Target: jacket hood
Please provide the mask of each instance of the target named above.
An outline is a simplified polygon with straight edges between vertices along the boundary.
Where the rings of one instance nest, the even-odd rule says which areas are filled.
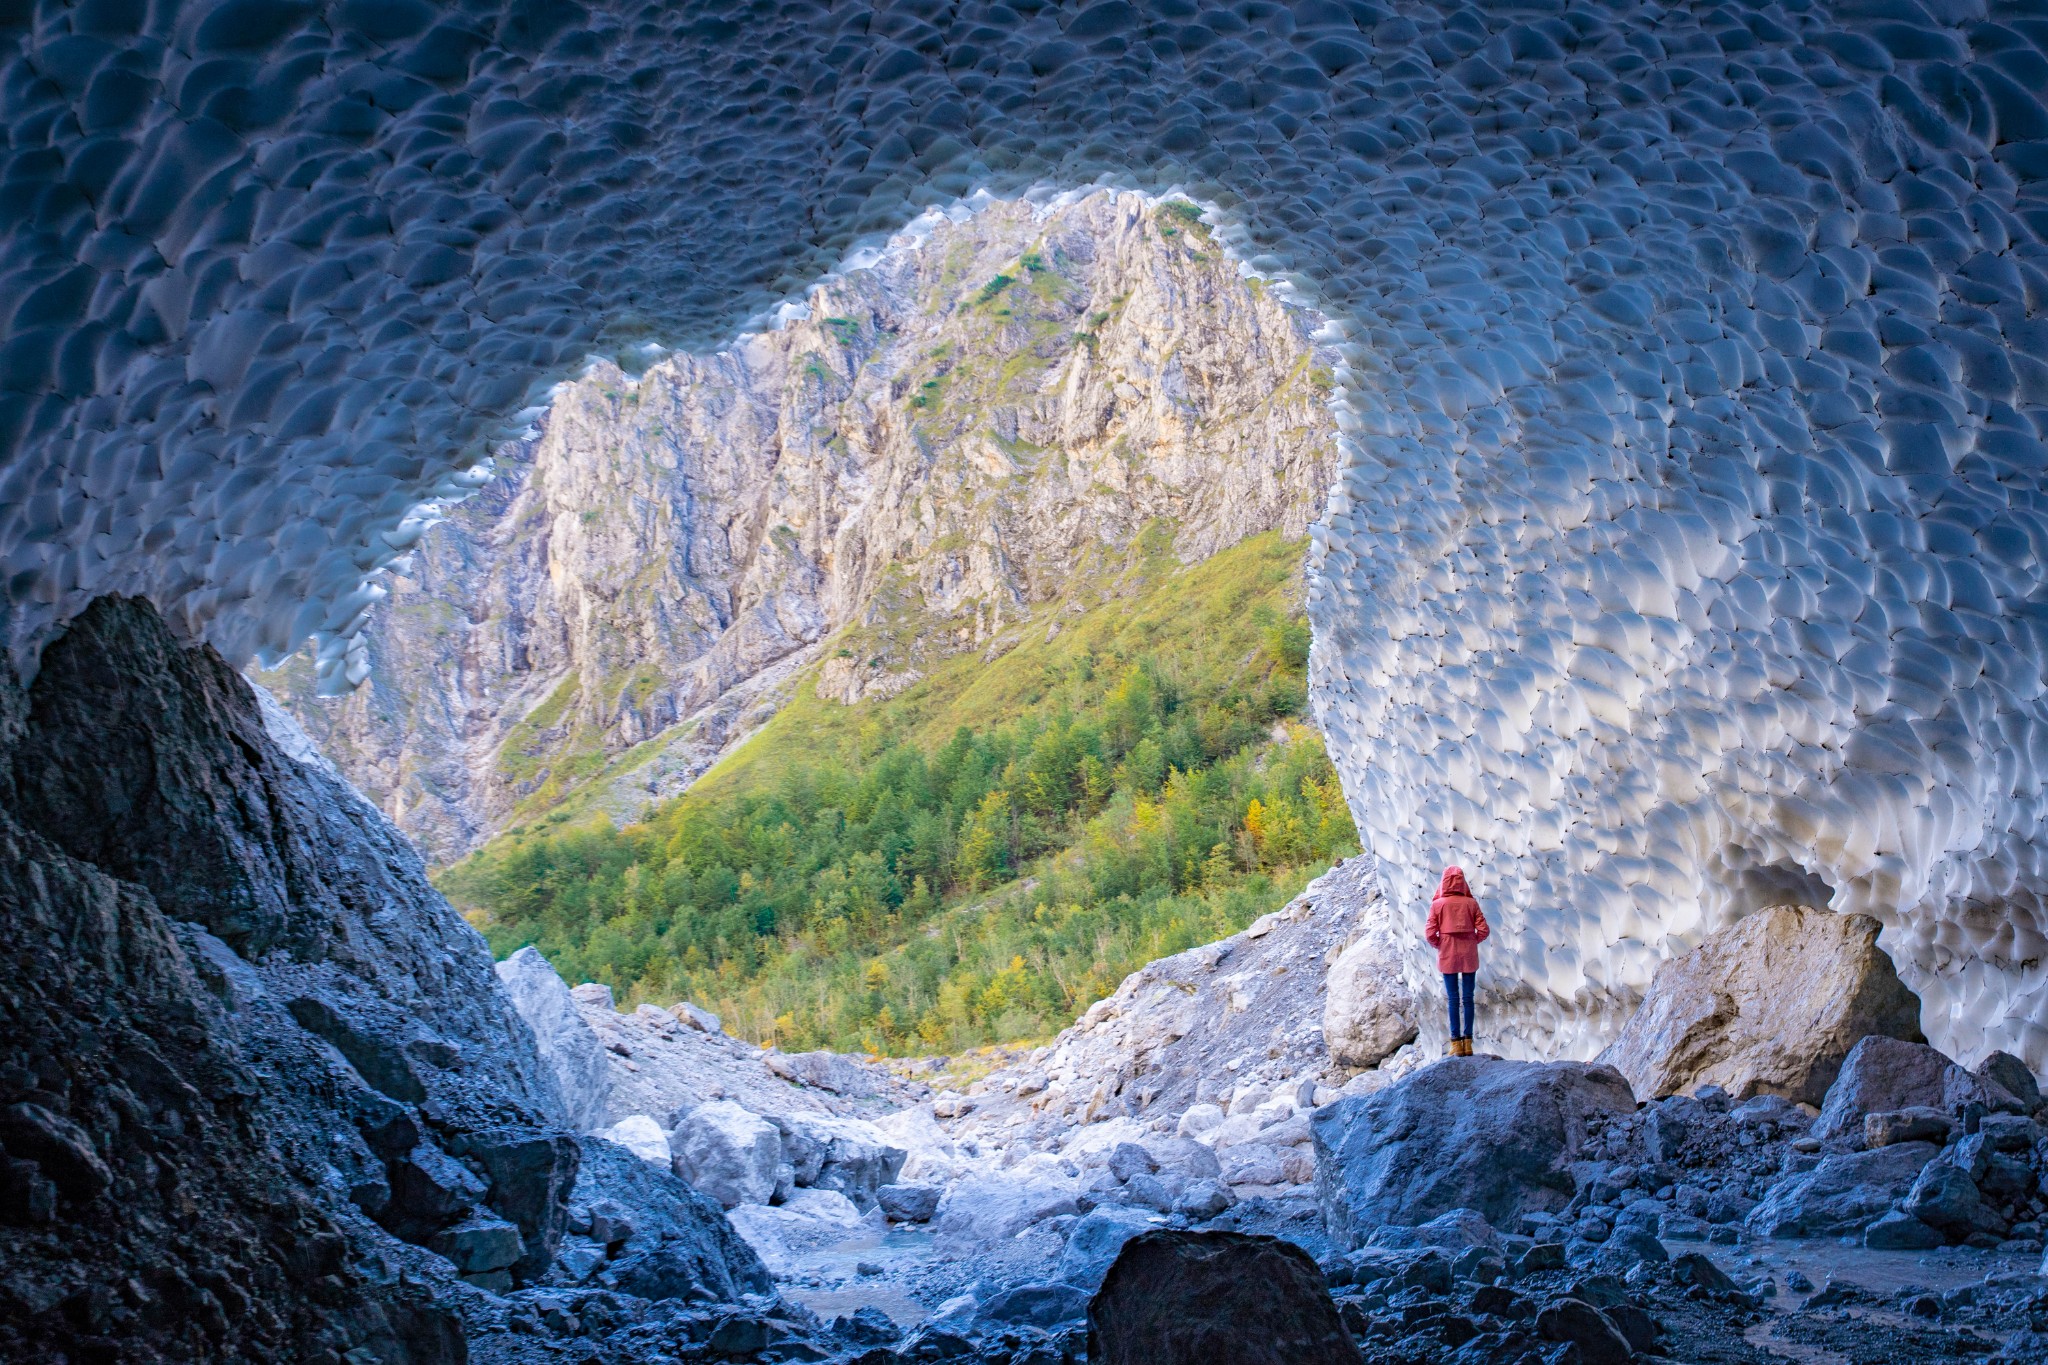
[[[1444,870],[1437,897],[1457,896],[1470,897],[1471,893],[1466,877],[1461,868],[1452,865]]]

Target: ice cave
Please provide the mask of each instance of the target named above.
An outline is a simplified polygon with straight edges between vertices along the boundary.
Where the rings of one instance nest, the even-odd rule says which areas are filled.
[[[2048,12],[2033,0],[1602,0],[1081,0],[697,3],[597,0],[22,0],[0,8],[6,323],[0,337],[0,922],[9,966],[0,989],[0,1354],[24,1360],[1172,1360],[1208,1351],[1144,1305],[1256,1277],[1278,1303],[1241,1359],[1612,1361],[1723,1340],[1730,1359],[2048,1357],[2035,1079],[2048,1061]],[[321,691],[345,695],[370,677],[366,632],[400,562],[579,378],[633,375],[803,316],[810,291],[870,265],[905,229],[1100,191],[1188,203],[1240,277],[1318,317],[1338,456],[1306,557],[1307,697],[1365,852],[1242,934],[1149,965],[973,1103],[823,1052],[765,1053],[697,1020],[491,955],[429,883],[418,853],[241,674],[308,651]],[[1248,961],[1316,980],[1286,1006],[1321,1039],[1343,975],[1359,1038],[1387,1000],[1437,1001],[1437,961],[1412,930],[1445,864],[1474,870],[1495,923],[1479,988],[1493,1072],[1454,1057],[1379,1089],[1223,1038],[1259,1010],[1182,982]],[[927,1321],[774,1298],[830,1202],[1012,1268]],[[1804,1311],[1851,1322],[1831,1338],[1772,1323],[1824,1264],[1713,1261],[1779,1239],[1844,1237],[1871,1254],[2021,1256],[1908,1298],[1901,1327],[1862,1327],[1850,1287]],[[1670,1060],[1746,1032],[1799,951],[1888,964],[1754,1047],[1830,1056],[1794,1082]],[[1416,1186],[1405,1133],[1433,1111],[1520,1156]],[[690,1080],[624,1113],[597,1094],[652,1056]],[[1321,1241],[1304,1253],[1235,1187],[1290,1188]],[[1243,1268],[1218,1271],[1187,1229],[1241,1214]],[[1299,1179],[1230,1180],[1241,1142]],[[1466,1294],[1441,1337],[1419,1337],[1428,1295]],[[1201,1087],[1233,1047],[1273,1076]],[[1055,1223],[1060,1276],[1015,1268]],[[1446,1025],[1430,1004],[1400,1033],[1439,1051]],[[1672,1290],[1665,1326],[1630,1315],[1651,1284]],[[679,1095],[704,1113],[686,1157]]]

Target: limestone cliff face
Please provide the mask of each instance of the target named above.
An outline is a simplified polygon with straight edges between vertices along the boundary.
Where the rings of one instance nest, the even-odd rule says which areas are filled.
[[[559,392],[537,439],[505,455],[497,479],[425,535],[367,630],[369,684],[341,701],[317,699],[303,661],[262,676],[324,751],[434,858],[447,859],[581,787],[623,816],[682,788],[799,684],[846,702],[902,689],[941,656],[973,648],[993,658],[1028,629],[1056,629],[1058,612],[1114,592],[1127,565],[1166,553],[1191,562],[1269,528],[1300,536],[1320,515],[1337,460],[1326,369],[1308,338],[1314,321],[1239,276],[1187,207],[1107,191],[1048,207],[1011,203],[918,224],[875,259],[812,292],[806,316],[709,356],[672,356],[635,380],[606,365]]]

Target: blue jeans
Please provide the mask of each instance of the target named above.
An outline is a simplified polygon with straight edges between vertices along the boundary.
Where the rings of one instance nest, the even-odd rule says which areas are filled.
[[[1472,1037],[1474,1023],[1474,973],[1443,973],[1448,1000],[1450,1032],[1453,1039]]]

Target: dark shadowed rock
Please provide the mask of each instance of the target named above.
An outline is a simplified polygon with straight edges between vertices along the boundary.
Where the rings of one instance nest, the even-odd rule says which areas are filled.
[[[1946,1239],[1941,1232],[1909,1213],[1895,1210],[1880,1218],[1865,1230],[1863,1240],[1865,1246],[1877,1250],[1924,1250],[1943,1245]]]
[[[1225,1232],[1154,1231],[1127,1241],[1088,1308],[1088,1358],[1092,1365],[1358,1365],[1363,1358],[1342,1323],[1320,1270],[1304,1250],[1278,1239]]]
[[[1775,1183],[1745,1221],[1750,1232],[1767,1237],[1805,1237],[1859,1233],[1910,1191],[1919,1173],[1938,1150],[1928,1143],[1910,1142],[1863,1152],[1826,1156],[1813,1169],[1789,1175]]]
[[[1982,1081],[2001,1088],[2015,1097],[2029,1114],[2041,1106],[2042,1096],[2037,1079],[2023,1060],[2007,1052],[1993,1051],[1972,1073]]]
[[[114,1178],[95,1148],[89,1135],[74,1122],[34,1103],[15,1103],[0,1110],[0,1143],[12,1157],[35,1162],[67,1200],[80,1204],[89,1203],[106,1191]]]
[[[1873,1035],[1858,1043],[1848,1056],[1834,1085],[1828,1091],[1811,1134],[1821,1140],[1862,1134],[1865,1117],[1871,1114],[1926,1108],[1956,1114],[1971,1102],[1983,1104],[1986,1110],[2021,1110],[2021,1103],[2001,1086],[1987,1085],[1932,1046]]]
[[[1085,1317],[1090,1303],[1089,1291],[1071,1284],[1026,1284],[1002,1292],[980,1305],[979,1315],[988,1322],[1049,1328]]]
[[[771,1292],[772,1280],[756,1253],[736,1232],[718,1203],[677,1177],[598,1137],[587,1136],[577,1139],[582,1155],[570,1203],[590,1219],[593,1239],[610,1245],[613,1262],[599,1273],[604,1286],[652,1300],[732,1301],[744,1294]],[[549,1283],[578,1283],[595,1268],[563,1265],[550,1272]],[[616,1210],[630,1210],[630,1227],[618,1228]],[[613,1238],[622,1235],[623,1244],[612,1244]]]
[[[566,1227],[569,1198],[582,1157],[576,1138],[565,1134],[510,1129],[466,1135],[457,1143],[459,1153],[478,1163],[490,1181],[486,1201],[495,1212],[518,1226],[526,1251],[510,1269],[517,1280],[529,1280],[545,1272]]]
[[[1703,1252],[1687,1252],[1675,1257],[1671,1264],[1673,1276],[1681,1284],[1696,1286],[1713,1293],[1727,1293],[1735,1291],[1740,1287]]]
[[[0,1226],[0,1262],[13,1285],[166,1286],[133,1304],[12,1298],[0,1307],[0,1359],[337,1360],[360,1348],[368,1358],[421,1365],[464,1360],[466,1331],[452,1303],[475,1299],[447,1260],[389,1237],[362,1215],[386,1213],[394,1171],[431,1126],[440,1141],[482,1128],[550,1122],[560,1103],[496,979],[484,943],[431,887],[411,846],[318,760],[304,761],[268,730],[258,696],[216,653],[180,643],[146,602],[102,598],[47,650],[32,688],[0,677],[0,1108],[15,1119],[0,1136],[6,1213],[34,1224],[26,1237]],[[471,1187],[413,1230],[422,1241],[467,1217],[479,1191]],[[405,1272],[370,1283],[351,1268],[373,1255]],[[483,1234],[451,1249],[493,1260]],[[70,1126],[41,1124],[19,1104],[44,1110]]]
[[[1494,1226],[1512,1226],[1521,1212],[1559,1210],[1575,1193],[1569,1165],[1581,1153],[1592,1117],[1632,1114],[1636,1104],[1627,1084],[1613,1068],[1572,1062],[1517,1062],[1457,1057],[1431,1065],[1372,1095],[1343,1100],[1318,1110],[1310,1124],[1316,1156],[1318,1192],[1332,1239],[1342,1246],[1356,1245],[1370,1229],[1385,1223],[1416,1225],[1458,1208],[1475,1210]]]
[[[1583,1365],[1628,1365],[1634,1355],[1634,1350],[1625,1336],[1599,1308],[1576,1298],[1564,1298],[1547,1305],[1536,1315],[1537,1334],[1546,1341],[1574,1343]]]

